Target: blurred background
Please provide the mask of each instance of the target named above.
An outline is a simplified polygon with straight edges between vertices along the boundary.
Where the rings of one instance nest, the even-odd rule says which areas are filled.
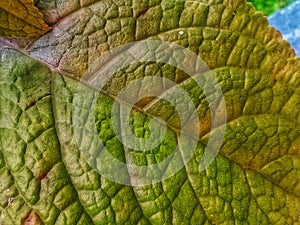
[[[273,26],[282,33],[284,39],[290,42],[291,46],[295,51],[298,57],[300,54],[300,0],[247,0],[250,2],[256,7],[256,9],[264,13],[268,18],[270,26]]]

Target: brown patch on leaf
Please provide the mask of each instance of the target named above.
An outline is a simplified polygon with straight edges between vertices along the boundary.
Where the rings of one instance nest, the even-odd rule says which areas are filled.
[[[137,16],[138,17],[139,17],[144,14],[148,11],[148,8],[144,7],[143,7],[138,11]]]
[[[137,102],[135,103],[134,107],[140,108],[144,108],[146,106],[156,98],[155,96],[148,96],[150,97],[146,97],[142,99],[141,99]]]
[[[41,221],[38,215],[36,214],[38,213],[32,212],[24,219],[23,225],[40,225],[41,223]]]
[[[47,173],[40,173],[38,177],[39,180],[43,180],[45,177],[46,179]]]
[[[30,108],[36,105],[36,101],[30,101],[28,104],[27,108]]]

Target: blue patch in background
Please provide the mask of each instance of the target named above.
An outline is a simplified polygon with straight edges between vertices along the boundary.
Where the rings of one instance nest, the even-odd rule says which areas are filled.
[[[298,0],[285,8],[277,11],[268,17],[269,23],[272,27],[273,26],[282,33],[284,39],[290,42],[291,46],[295,51],[298,57],[299,55],[300,57],[300,0]]]

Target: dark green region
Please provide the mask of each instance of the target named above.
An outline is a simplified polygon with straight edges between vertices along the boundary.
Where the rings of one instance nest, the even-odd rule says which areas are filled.
[[[295,0],[247,0],[247,1],[252,3],[255,7],[257,10],[262,12],[266,15],[269,15],[278,10],[283,8],[287,6],[293,2],[297,1]]]

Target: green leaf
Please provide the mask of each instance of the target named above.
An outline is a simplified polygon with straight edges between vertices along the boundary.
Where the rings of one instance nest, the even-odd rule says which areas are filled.
[[[67,12],[56,6],[52,19],[56,24],[52,30],[33,44],[25,54],[17,50],[1,47],[0,70],[0,224],[23,224],[33,220],[47,224],[300,224],[300,203],[300,98],[299,77],[300,61],[277,31],[268,27],[266,19],[251,6],[243,1],[147,1],[86,1],[85,6],[78,6],[76,1],[69,0],[64,2],[75,7]],[[199,171],[199,165],[209,139],[214,134],[218,134],[225,124],[212,130],[210,122],[213,117],[203,91],[194,80],[181,70],[167,64],[148,62],[135,64],[118,71],[99,95],[95,109],[95,123],[100,139],[111,154],[120,161],[130,160],[139,165],[150,165],[164,160],[177,146],[178,129],[180,125],[175,110],[164,101],[150,98],[138,103],[131,113],[130,127],[137,137],[146,139],[149,134],[149,120],[154,117],[165,119],[167,126],[166,136],[160,146],[150,151],[140,152],[129,151],[117,137],[113,128],[111,111],[114,102],[121,105],[116,96],[120,90],[132,81],[142,77],[155,76],[167,78],[175,82],[191,96],[199,116],[201,131],[194,154],[185,167],[171,177],[155,184],[138,187],[114,183],[98,173],[80,151],[81,146],[93,146],[88,137],[75,138],[73,126],[73,105],[77,92],[78,80],[93,62],[106,51],[131,42],[146,39],[152,39],[172,42],[190,49],[209,65],[223,92],[226,104],[227,120],[225,137],[220,152],[210,166],[203,171]],[[81,110],[83,116],[91,111],[88,102],[82,101]],[[45,12],[51,1],[41,0],[38,4],[44,6]],[[49,14],[54,9],[49,6]],[[82,117],[84,126],[86,117]],[[128,176],[134,175],[128,170]],[[216,96],[212,89],[211,96]]]
[[[257,10],[264,12],[265,15],[269,15],[278,10],[285,7],[293,2],[295,2],[295,0],[267,0],[263,1],[259,0],[248,0],[248,2],[252,2],[254,6],[255,6]]]
[[[40,36],[47,32],[50,28],[48,26],[44,21],[42,15],[34,5],[32,0],[12,0],[8,1],[0,1],[0,36],[19,38],[33,37]]]

